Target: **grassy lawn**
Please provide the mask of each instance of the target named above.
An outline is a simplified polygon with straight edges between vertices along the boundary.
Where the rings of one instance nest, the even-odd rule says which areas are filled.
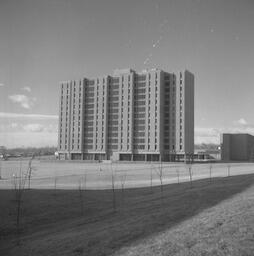
[[[193,255],[242,255],[240,254],[223,254],[207,251],[208,254],[201,254],[204,250],[202,242],[206,248],[210,244],[210,248],[215,248],[216,239],[224,233],[218,232],[224,224],[230,230],[229,223],[237,209],[243,213],[237,215],[244,219],[244,213],[248,219],[250,212],[254,210],[253,197],[252,204],[245,203],[241,198],[241,204],[228,202],[238,196],[244,194],[247,188],[253,188],[254,182],[254,175],[244,175],[224,178],[216,178],[211,181],[207,180],[194,181],[191,188],[189,183],[167,185],[163,187],[163,195],[159,187],[134,189],[116,190],[116,206],[114,210],[112,191],[108,190],[94,191],[82,191],[82,197],[79,190],[25,190],[23,198],[20,237],[20,245],[17,245],[17,237],[15,225],[16,211],[16,205],[14,191],[10,190],[0,190],[0,255],[109,255],[113,253],[117,255],[189,255],[190,250],[194,250]],[[249,230],[244,229],[240,238],[244,241],[241,245],[247,255],[251,247],[243,238],[249,239],[249,231],[253,231],[253,227]],[[227,244],[218,246],[218,252],[228,252]],[[221,212],[215,207],[221,206]],[[232,241],[237,237],[235,232]],[[217,216],[215,223],[213,216]],[[203,214],[207,217],[198,217]],[[165,248],[161,245],[163,240]],[[185,239],[181,244],[180,239]],[[236,208],[241,205],[241,209]]]

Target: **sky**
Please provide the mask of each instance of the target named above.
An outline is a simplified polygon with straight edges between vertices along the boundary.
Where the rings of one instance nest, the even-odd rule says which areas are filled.
[[[175,73],[188,68],[195,76],[195,143],[219,143],[221,132],[240,132],[254,134],[254,84],[253,80],[254,66],[254,0],[110,0],[0,0],[0,145],[8,147],[47,146],[57,146],[59,82],[86,77],[90,78],[110,74],[117,68],[132,68],[138,71],[148,68],[156,68]]]

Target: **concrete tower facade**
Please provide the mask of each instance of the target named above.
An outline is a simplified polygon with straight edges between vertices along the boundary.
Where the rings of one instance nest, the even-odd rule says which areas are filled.
[[[61,83],[60,94],[58,151],[61,159],[99,160],[108,159],[114,160],[167,161],[174,160],[176,156],[194,153],[194,76],[188,71],[180,72],[179,78],[173,73],[166,72],[156,69],[148,70],[138,73],[131,69],[115,70],[114,75],[91,79],[84,78],[78,81],[70,81]]]

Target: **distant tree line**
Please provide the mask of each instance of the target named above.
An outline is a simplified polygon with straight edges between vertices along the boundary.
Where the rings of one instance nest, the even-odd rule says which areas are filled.
[[[196,144],[195,146],[195,150],[217,150],[219,146],[218,144],[209,143],[205,144],[207,143],[204,143],[200,144]]]
[[[24,157],[39,156],[52,155],[57,151],[57,147],[38,147],[14,148],[10,148],[10,149],[3,146],[0,146],[0,154],[10,156],[20,156]]]

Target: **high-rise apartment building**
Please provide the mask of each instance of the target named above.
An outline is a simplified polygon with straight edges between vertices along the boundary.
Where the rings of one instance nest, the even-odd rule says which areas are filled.
[[[172,161],[176,156],[193,154],[194,150],[194,75],[188,71],[180,72],[179,75],[155,69],[138,73],[130,69],[115,70],[114,75],[91,79],[84,78],[78,81],[62,82],[60,90],[59,124],[58,152],[61,159],[99,160],[108,159],[115,160]]]

